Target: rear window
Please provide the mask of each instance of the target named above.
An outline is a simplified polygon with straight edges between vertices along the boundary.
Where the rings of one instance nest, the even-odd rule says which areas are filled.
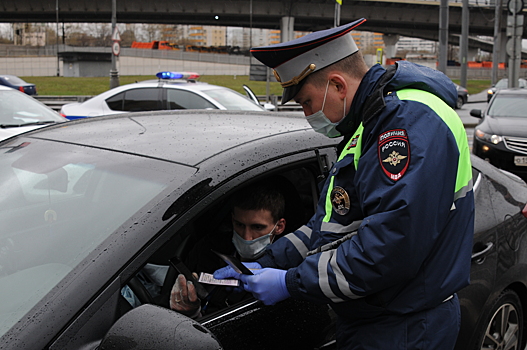
[[[141,89],[131,89],[111,97],[106,100],[107,105],[111,110],[118,111],[134,112],[143,111],[147,111],[162,110],[161,89],[153,88],[143,88]]]

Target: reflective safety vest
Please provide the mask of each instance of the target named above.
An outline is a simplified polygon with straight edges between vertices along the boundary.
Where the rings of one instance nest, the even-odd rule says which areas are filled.
[[[460,127],[459,117],[456,112],[449,107],[440,99],[431,93],[415,89],[405,89],[395,92],[400,100],[410,100],[420,102],[429,106],[434,112],[438,114],[451,130],[457,142],[458,147],[460,151],[460,156],[458,160],[458,169],[453,203],[457,199],[464,196],[468,191],[472,190],[472,174],[468,142],[466,133],[464,128]],[[355,132],[353,136],[348,142],[338,158],[338,162],[347,157],[353,156],[355,170],[357,170],[362,150],[362,139],[364,128],[362,122]],[[333,211],[331,199],[331,195],[334,185],[334,178],[332,175],[326,195],[326,214],[323,220],[325,222],[329,222]]]

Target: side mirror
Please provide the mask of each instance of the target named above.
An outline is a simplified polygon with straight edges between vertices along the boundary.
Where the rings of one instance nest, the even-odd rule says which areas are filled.
[[[470,111],[470,115],[477,118],[481,119],[482,117],[482,111],[479,109],[473,109]]]
[[[153,349],[162,350],[192,349],[195,350],[221,350],[222,346],[213,334],[199,323],[174,311],[154,305],[145,304],[128,312],[124,315],[112,326],[103,339],[99,348],[101,350],[126,350],[130,349],[141,350]]]

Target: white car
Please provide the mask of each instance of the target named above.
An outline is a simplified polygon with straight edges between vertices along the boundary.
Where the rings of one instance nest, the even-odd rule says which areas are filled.
[[[160,80],[151,80],[120,86],[100,94],[82,103],[72,103],[63,105],[60,114],[68,119],[74,119],[132,112],[162,110],[195,109],[246,110],[255,111],[261,111],[265,109],[274,109],[274,105],[262,107],[257,100],[252,100],[237,92],[228,88],[195,81],[200,75],[192,72],[160,72],[156,75]]]
[[[48,125],[67,121],[62,117],[56,112],[42,103],[26,94],[6,86],[0,86],[0,140],[6,139],[12,136]]]

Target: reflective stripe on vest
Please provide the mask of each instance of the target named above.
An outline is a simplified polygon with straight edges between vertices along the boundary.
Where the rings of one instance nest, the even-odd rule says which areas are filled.
[[[465,196],[472,188],[472,171],[470,159],[470,154],[466,132],[461,120],[455,111],[434,94],[420,90],[414,89],[405,89],[395,92],[400,100],[410,100],[423,103],[430,107],[447,125],[454,136],[458,147],[459,152],[458,167],[455,186],[454,201]]]
[[[338,158],[337,162],[342,160],[346,155],[354,156],[354,164],[356,170],[357,168],[359,159],[361,155],[362,143],[362,133],[364,128],[362,122],[361,122],[355,133],[346,145]],[[329,222],[331,217],[332,210],[331,195],[332,190],[334,186],[334,176],[331,176],[330,183],[326,195],[325,210],[326,214],[324,218],[323,217],[323,222]]]

